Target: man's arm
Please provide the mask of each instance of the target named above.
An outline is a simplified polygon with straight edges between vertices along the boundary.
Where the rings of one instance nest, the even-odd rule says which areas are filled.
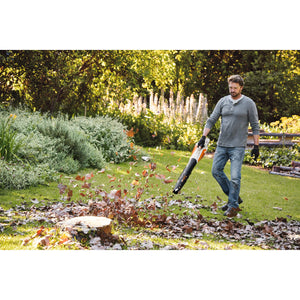
[[[253,135],[254,145],[259,145],[259,141],[260,135]]]
[[[207,136],[209,133],[211,129],[206,127],[205,127],[203,132],[203,136],[207,137]]]

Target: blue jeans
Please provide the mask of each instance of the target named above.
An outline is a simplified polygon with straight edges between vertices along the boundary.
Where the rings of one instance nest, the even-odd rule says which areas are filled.
[[[239,208],[238,200],[240,191],[241,173],[241,169],[245,153],[245,147],[223,147],[217,146],[213,161],[212,172],[213,177],[217,180],[223,191],[228,197],[228,207]],[[224,167],[229,159],[231,163],[231,168],[230,172],[231,174],[231,178],[230,182],[224,171]]]

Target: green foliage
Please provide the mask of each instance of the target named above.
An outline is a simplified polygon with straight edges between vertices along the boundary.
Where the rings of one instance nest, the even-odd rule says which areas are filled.
[[[265,168],[271,168],[276,165],[279,166],[291,166],[291,162],[300,160],[300,148],[299,144],[295,144],[292,148],[282,147],[277,146],[273,148],[263,147],[260,148],[260,155],[257,161],[254,161],[250,154],[251,150],[247,150],[245,154],[244,162],[251,165],[259,165]],[[274,133],[300,133],[300,118],[298,115],[294,115],[290,118],[282,117],[280,121],[272,122],[270,125],[266,123],[261,125],[261,129],[267,132]],[[264,137],[264,139],[273,139],[277,137]]]
[[[148,147],[154,147],[161,146],[168,149],[183,150],[192,150],[196,142],[198,142],[201,137],[203,129],[199,123],[195,124],[191,124],[174,120],[170,120],[162,114],[157,115],[147,109],[145,113],[137,115],[122,113],[116,108],[108,111],[108,114],[118,119],[128,128],[132,128],[134,135],[134,140],[137,145]]]
[[[250,154],[251,150],[246,150],[244,161],[244,163],[246,163],[252,165],[257,165],[261,166],[265,168],[271,168],[276,165],[278,166],[282,165],[283,166],[291,166],[291,162],[294,160],[298,161],[299,159],[300,161],[300,155],[299,148],[300,147],[296,146],[292,149],[281,147],[272,148],[262,147],[260,149],[260,155],[256,163]]]
[[[300,68],[299,51],[254,51],[251,54],[251,63],[252,69],[245,73],[245,77],[246,83],[244,92],[256,101],[260,119],[264,122],[269,123],[284,116],[288,117],[294,114],[300,114],[299,96],[300,72]]]
[[[270,128],[271,132],[275,132],[294,133],[299,133],[300,131],[300,116],[296,115],[291,115],[293,116],[288,118],[286,117],[282,117],[280,120],[280,121],[273,122],[270,124]]]
[[[300,84],[300,51],[296,50],[145,50],[72,50],[62,51],[58,50],[42,51],[13,50],[9,51],[0,51],[1,70],[0,75],[0,92],[1,100],[6,105],[25,104],[31,108],[54,115],[60,112],[67,113],[72,116],[79,114],[95,115],[103,112],[110,103],[117,99],[122,103],[136,95],[149,96],[150,92],[155,93],[159,91],[167,97],[171,92],[175,93],[179,92],[181,96],[186,97],[203,93],[207,95],[209,112],[211,111],[219,99],[228,93],[227,79],[230,74],[240,74],[245,77],[245,83],[244,93],[253,99],[257,104],[260,120],[269,123],[283,116],[289,117],[293,114],[300,114],[299,96]]]
[[[145,147],[163,147],[167,149],[182,150],[186,150],[191,151],[196,143],[201,138],[203,131],[203,126],[205,126],[198,123],[193,124],[179,121],[176,117],[172,119],[167,118],[164,114],[156,114],[148,109],[140,114],[121,113],[117,107],[114,106],[108,109],[106,113],[114,118],[118,118],[127,128],[131,128],[134,133],[134,140],[136,144]],[[210,142],[208,151],[214,151],[219,134],[220,128],[220,121],[218,121],[211,131],[209,136]]]
[[[14,120],[16,116],[15,115],[11,115],[6,119],[0,119],[0,159],[2,156],[5,160],[10,161],[17,158],[16,154],[21,147],[22,145],[21,141],[17,139],[17,133],[11,127],[11,123],[15,121]]]
[[[131,158],[135,151],[131,140],[126,134],[126,127],[116,120],[107,117],[87,118],[82,117],[69,120],[65,117],[61,116],[55,118],[37,113],[32,113],[22,110],[14,110],[12,115],[17,116],[13,122],[9,123],[9,133],[13,132],[13,145],[19,145],[13,148],[14,154],[18,159],[13,169],[9,168],[15,175],[13,177],[9,171],[2,170],[3,186],[9,188],[22,188],[31,184],[37,184],[45,181],[41,178],[49,178],[45,174],[50,170],[49,172],[62,172],[68,174],[75,173],[84,168],[103,168],[107,162],[113,162],[117,163],[125,161]],[[7,125],[7,117],[11,112],[4,110],[0,112],[0,120],[3,124]],[[33,176],[40,176],[40,181],[36,178]],[[6,125],[5,131],[6,134],[8,129]],[[21,144],[16,142],[23,140]],[[9,160],[5,157],[5,163]],[[3,179],[10,177],[10,181],[7,179]],[[24,177],[29,178],[24,181]]]
[[[60,167],[59,171],[67,172],[63,166],[68,164],[69,161],[73,167],[78,166],[80,170],[80,168],[92,167],[95,168],[102,168],[104,164],[104,160],[101,151],[97,151],[87,140],[86,135],[75,126],[71,126],[73,125],[69,122],[58,118],[53,120],[45,119],[43,123],[37,125],[37,128],[43,135],[51,138],[55,151],[58,155],[55,160],[55,165],[59,166],[63,162],[62,167]],[[78,170],[71,168],[71,173]]]
[[[35,186],[39,184],[45,184],[51,181],[57,180],[58,178],[57,172],[50,168],[48,164],[40,164],[37,166],[30,166],[26,164],[14,163],[10,163],[0,159],[0,189],[22,189],[26,188],[30,186]]]
[[[124,162],[130,158],[132,154],[133,149],[130,145],[131,139],[127,137],[126,132],[127,128],[118,121],[107,116],[105,117],[98,117],[93,118],[77,117],[70,120],[71,124],[76,126],[83,132],[85,133],[85,139],[98,150],[102,152],[104,159],[108,162],[112,161],[116,163]]]

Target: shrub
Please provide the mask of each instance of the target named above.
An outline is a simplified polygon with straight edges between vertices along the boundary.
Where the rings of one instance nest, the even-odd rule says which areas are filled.
[[[291,166],[291,162],[294,160],[300,160],[300,153],[297,145],[291,149],[283,147],[269,148],[265,147],[261,147],[260,150],[260,155],[256,163],[253,158],[251,156],[251,150],[246,150],[244,161],[244,163],[246,163],[252,165],[259,165],[265,168],[271,168],[275,165],[280,166],[280,165],[285,166]]]
[[[10,163],[0,159],[0,189],[22,189],[26,188],[30,186],[35,186],[41,184],[46,184],[47,182],[57,180],[58,178],[57,172],[49,168],[48,164],[41,165],[33,167],[25,164],[15,163]]]
[[[17,132],[11,128],[11,123],[15,121],[16,115],[10,115],[9,118],[5,119],[4,118],[0,120],[0,157],[2,157],[8,161],[10,161],[16,158],[17,158],[17,153],[20,148],[21,148],[22,144],[17,138]]]
[[[270,123],[270,126],[271,128],[275,128],[280,130],[280,132],[291,133],[299,133],[300,131],[300,116],[296,115],[291,116],[293,117],[282,117],[280,120],[280,121]]]
[[[278,121],[273,122],[269,124],[262,124],[260,128],[267,132],[278,133],[299,133],[300,131],[300,116],[296,115],[291,116],[293,117],[283,117]]]
[[[119,119],[123,124],[129,128],[132,128],[135,133],[134,138],[135,143],[140,146],[149,147],[161,146],[169,149],[184,150],[192,150],[196,142],[198,142],[202,134],[203,128],[199,123],[193,124],[178,121],[175,119],[170,120],[162,114],[157,115],[147,109],[145,113],[138,115],[129,114],[125,113],[121,113],[117,108],[112,111],[108,112],[109,115]]]
[[[70,162],[72,165],[71,170],[74,170],[74,166],[76,165],[80,168],[92,167],[97,168],[102,168],[104,165],[104,159],[101,151],[96,149],[89,143],[86,135],[76,126],[72,126],[72,122],[59,119],[55,119],[53,120],[47,119],[37,126],[38,130],[45,136],[51,138],[54,149],[57,154],[56,157],[52,157],[49,159],[53,160],[54,166],[59,168],[56,170],[66,172],[67,168],[63,167],[64,163]]]
[[[75,125],[80,131],[84,132],[86,140],[96,149],[102,152],[104,159],[108,162],[112,161],[117,163],[123,162],[129,159],[132,153],[131,139],[126,135],[127,128],[121,123],[115,119],[108,117],[109,116],[101,117],[98,116],[93,118],[78,117],[71,119],[71,124]],[[95,158],[95,155],[91,156]]]
[[[85,168],[104,168],[106,161],[122,162],[129,159],[133,152],[132,141],[126,134],[126,127],[116,120],[106,117],[87,118],[81,117],[69,120],[65,117],[61,116],[53,118],[46,114],[42,115],[37,112],[32,113],[28,111],[19,109],[12,111],[0,110],[0,122],[4,123],[2,132],[9,133],[15,145],[20,145],[8,153],[14,153],[20,160],[14,160],[13,168],[8,164],[1,172],[2,187],[9,188],[17,188],[17,189],[44,182],[43,178],[51,178],[47,173],[63,172],[68,174],[75,173],[80,169]],[[18,116],[15,121],[9,120],[9,130],[8,128],[7,118],[11,112]],[[8,156],[5,156],[5,163],[7,163]],[[36,176],[40,178],[33,178]]]

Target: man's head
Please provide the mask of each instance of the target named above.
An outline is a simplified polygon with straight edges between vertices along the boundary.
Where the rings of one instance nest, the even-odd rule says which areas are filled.
[[[244,85],[244,81],[242,77],[239,75],[233,75],[228,78],[229,91],[231,96],[234,100],[235,100],[239,99],[241,95],[242,90]]]

